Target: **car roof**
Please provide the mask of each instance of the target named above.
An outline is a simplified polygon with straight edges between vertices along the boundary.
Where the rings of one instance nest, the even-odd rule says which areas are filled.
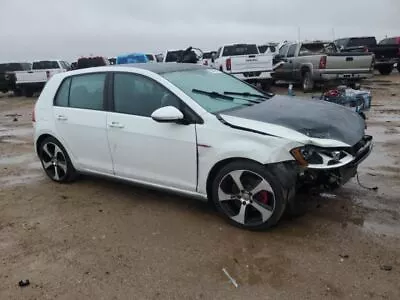
[[[149,71],[158,74],[170,73],[175,72],[195,70],[205,69],[209,69],[211,68],[203,65],[186,63],[180,63],[172,62],[170,63],[139,63],[127,64],[113,65],[103,66],[88,68],[61,73],[60,74],[65,76],[91,73],[102,72],[106,71],[107,72],[117,71],[121,68],[127,69],[131,68],[133,70],[137,69],[141,69]]]

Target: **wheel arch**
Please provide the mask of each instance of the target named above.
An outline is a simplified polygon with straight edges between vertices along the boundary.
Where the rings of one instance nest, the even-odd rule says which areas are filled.
[[[264,165],[263,164],[255,160],[247,158],[241,157],[229,157],[231,158],[226,158],[214,164],[213,166],[210,170],[207,177],[206,184],[206,189],[207,197],[209,202],[212,203],[212,201],[210,201],[212,193],[212,183],[214,179],[220,170],[225,166],[230,163],[237,161],[244,161],[256,163],[262,165]]]

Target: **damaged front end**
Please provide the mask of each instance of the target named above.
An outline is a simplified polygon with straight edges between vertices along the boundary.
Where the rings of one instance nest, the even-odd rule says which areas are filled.
[[[324,148],[312,146],[306,146],[293,149],[291,152],[301,169],[298,176],[298,184],[302,187],[306,187],[326,189],[332,189],[343,185],[356,175],[358,165],[369,156],[373,148],[372,137],[365,135],[358,143],[351,147],[328,148]]]

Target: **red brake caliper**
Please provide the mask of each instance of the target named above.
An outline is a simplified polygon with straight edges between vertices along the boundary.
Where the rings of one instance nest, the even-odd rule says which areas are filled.
[[[258,193],[259,196],[258,197],[260,200],[259,201],[264,204],[268,205],[269,200],[269,196],[267,192],[268,191],[262,191]]]

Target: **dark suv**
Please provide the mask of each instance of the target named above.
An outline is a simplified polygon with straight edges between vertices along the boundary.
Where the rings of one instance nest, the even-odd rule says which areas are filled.
[[[15,95],[19,96],[20,92],[16,89],[16,81],[15,72],[18,71],[27,71],[31,69],[31,64],[29,63],[2,63],[4,64],[0,64],[0,92],[6,93],[9,91],[14,91]]]

